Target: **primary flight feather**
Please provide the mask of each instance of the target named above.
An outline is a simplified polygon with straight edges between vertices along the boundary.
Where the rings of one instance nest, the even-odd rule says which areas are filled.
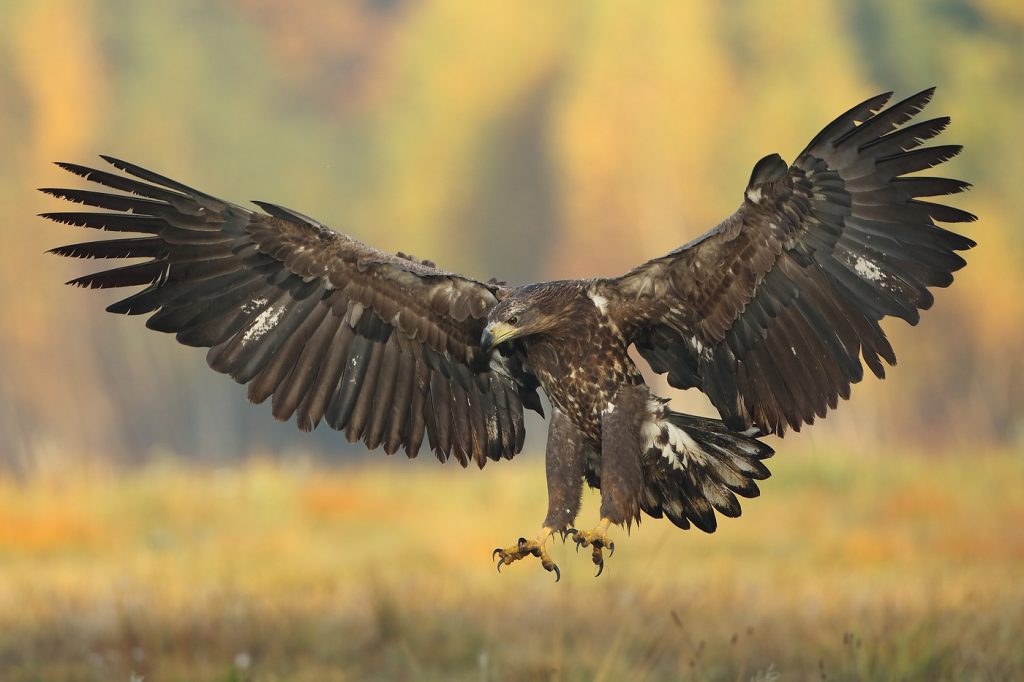
[[[111,312],[148,315],[147,327],[174,334],[182,344],[206,347],[209,366],[246,384],[254,403],[271,399],[273,416],[308,430],[323,422],[370,447],[416,456],[425,439],[438,458],[477,463],[513,457],[524,445],[524,407],[542,412],[538,389],[544,390],[553,408],[546,447],[549,511],[537,537],[495,550],[499,568],[531,554],[559,575],[545,548],[553,533],[571,534],[603,571],[608,527],[640,520],[641,512],[712,533],[719,515],[739,516],[738,496],[755,497],[772,450],[756,437],[784,433],[825,415],[864,376],[864,364],[879,378],[896,357],[878,322],[889,315],[914,324],[933,301],[929,287],[948,287],[973,241],[935,224],[974,221],[971,213],[922,198],[953,194],[969,187],[963,181],[912,174],[937,166],[960,152],[958,145],[921,146],[948,126],[946,116],[908,125],[934,94],[930,89],[885,108],[890,93],[868,99],[827,125],[789,167],[777,154],[756,163],[738,210],[706,235],[619,277],[549,282],[516,287],[466,278],[410,256],[382,252],[287,208],[259,201],[259,212],[222,200],[132,164],[103,156],[120,174],[64,163],[59,166],[107,189],[42,189],[48,194],[104,211],[47,212],[44,217],[74,226],[145,235],[60,246],[52,252],[69,257],[147,260],[79,277],[69,283],[92,288],[145,287],[108,307]],[[627,349],[631,346],[675,387],[701,389],[721,414],[721,421],[672,412],[645,384]],[[601,489],[601,520],[591,532],[573,530],[584,482]]]

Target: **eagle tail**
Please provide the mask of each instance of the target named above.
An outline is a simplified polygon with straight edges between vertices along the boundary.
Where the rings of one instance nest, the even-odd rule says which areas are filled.
[[[709,534],[717,528],[716,511],[727,517],[738,517],[742,511],[737,496],[756,498],[760,493],[756,481],[768,478],[770,473],[763,461],[775,454],[771,447],[753,437],[730,430],[722,421],[674,412],[666,410],[654,419],[644,424],[647,449],[644,459],[647,470],[641,504],[643,511],[656,518],[666,516],[677,526],[686,529],[692,525]]]

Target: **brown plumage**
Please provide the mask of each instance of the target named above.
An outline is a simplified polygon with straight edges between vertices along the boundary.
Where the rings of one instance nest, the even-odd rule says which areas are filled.
[[[144,286],[142,290],[108,307],[111,312],[148,315],[147,327],[174,334],[184,344],[207,348],[210,367],[248,385],[251,401],[271,399],[273,415],[310,429],[323,422],[370,447],[416,455],[425,439],[438,458],[482,465],[489,459],[512,458],[524,440],[523,407],[542,412],[537,389],[542,387],[554,409],[547,450],[549,513],[540,537],[499,552],[500,566],[532,553],[554,571],[543,545],[553,531],[568,531],[578,511],[582,480],[602,489],[601,525],[576,539],[594,546],[594,562],[602,566],[608,524],[638,521],[640,512],[713,532],[716,514],[738,516],[737,496],[754,497],[772,451],[754,436],[787,431],[824,416],[864,376],[862,361],[879,378],[896,357],[878,321],[892,315],[914,324],[933,301],[929,288],[948,286],[973,242],[934,223],[974,221],[970,213],[921,199],[966,190],[964,181],[906,175],[936,166],[960,151],[956,146],[920,147],[947,127],[948,117],[906,125],[933,96],[928,89],[884,110],[889,94],[869,99],[831,122],[788,167],[777,154],[756,163],[738,211],[698,240],[614,278],[542,283],[515,288],[445,272],[429,262],[379,251],[284,207],[257,201],[262,213],[218,199],[129,163],[103,156],[120,174],[65,163],[61,167],[113,191],[43,189],[54,196],[103,211],[47,213],[45,217],[70,225],[144,235],[63,246],[53,252],[69,257],[148,259],[77,278],[70,283],[93,288]],[[674,386],[706,392],[723,421],[677,414],[649,392],[628,353],[630,345]]]

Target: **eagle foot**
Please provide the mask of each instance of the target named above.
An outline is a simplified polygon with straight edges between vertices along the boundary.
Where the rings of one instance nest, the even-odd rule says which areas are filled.
[[[551,530],[545,529],[537,538],[529,541],[522,537],[518,539],[517,544],[506,548],[496,548],[492,554],[492,559],[498,558],[497,569],[500,574],[502,566],[510,564],[527,556],[532,556],[540,558],[542,567],[549,572],[554,572],[556,577],[555,583],[560,580],[560,571],[558,567],[551,559],[546,550],[546,543],[551,534]]]
[[[567,531],[572,537],[578,553],[580,547],[592,547],[592,559],[597,569],[595,577],[600,576],[604,569],[604,562],[603,549],[608,548],[610,557],[614,555],[615,544],[607,538],[607,529],[610,524],[607,519],[603,519],[596,528],[590,531],[582,531],[572,528]]]

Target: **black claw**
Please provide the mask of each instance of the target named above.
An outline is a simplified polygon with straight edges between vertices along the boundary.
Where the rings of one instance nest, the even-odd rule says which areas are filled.
[[[608,547],[610,551],[610,557],[614,555],[615,547],[614,541],[608,545]]]
[[[548,571],[555,573],[555,582],[560,582],[561,574],[559,567],[547,557],[540,546],[530,546],[530,542],[521,536],[517,542],[517,547],[504,549],[500,547],[494,549],[492,553],[492,561],[497,560],[496,570],[500,574],[503,565],[510,564],[517,560],[529,555],[541,558],[543,567]]]
[[[599,577],[603,572],[604,567],[604,563],[602,559],[601,561],[595,561],[598,567],[598,569],[595,575],[595,577]]]

